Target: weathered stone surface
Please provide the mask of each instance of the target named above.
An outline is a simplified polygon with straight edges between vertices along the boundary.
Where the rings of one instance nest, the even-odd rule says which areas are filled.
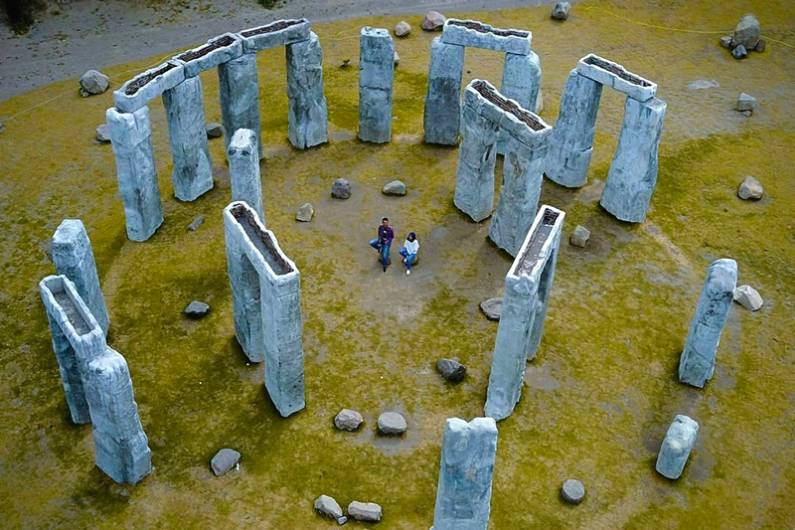
[[[256,64],[256,55],[252,53],[246,53],[237,58],[222,64],[218,66],[220,104],[221,108],[225,145],[228,150],[233,134],[240,129],[247,129],[254,132],[256,136],[258,159],[264,158],[260,129],[259,93],[258,76]]]
[[[764,190],[760,182],[752,176],[746,176],[739,186],[737,194],[740,199],[747,200],[758,200],[762,198]]]
[[[392,108],[392,100],[394,69],[394,44],[388,30],[366,26],[360,31],[359,88],[359,139],[366,142],[383,143],[389,142],[391,138]]]
[[[107,109],[106,116],[116,162],[118,182],[124,206],[127,237],[134,241],[144,241],[151,237],[163,221],[162,209],[151,140],[151,128],[148,108],[144,106],[132,113],[122,113],[113,108]]]
[[[736,59],[742,59],[746,57],[747,57],[748,52],[744,45],[741,44],[736,46],[736,47],[732,49],[732,56]]]
[[[411,32],[411,28],[410,24],[405,21],[400,21],[394,28],[393,32],[395,36],[400,38],[407,37]]]
[[[57,228],[52,238],[51,250],[52,258],[57,274],[66,276],[74,285],[78,293],[89,309],[106,336],[109,328],[109,317],[100,284],[90,239],[81,220],[75,219],[65,219]]]
[[[748,284],[737,287],[734,291],[733,296],[733,300],[741,305],[746,309],[752,311],[756,311],[762,308],[764,304],[764,301],[758,291]]]
[[[572,233],[570,237],[570,244],[577,247],[584,248],[586,245],[590,237],[590,231],[586,228],[580,225],[577,225]]]
[[[382,507],[376,503],[368,502],[352,501],[348,507],[348,512],[349,516],[358,521],[371,522],[377,522],[381,520],[383,513]]]
[[[302,222],[310,222],[314,215],[314,208],[312,204],[307,202],[302,204],[296,211],[296,220]]]
[[[725,48],[727,49],[731,49],[733,40],[733,37],[730,35],[725,35],[727,36],[722,36],[719,41],[720,45]]]
[[[288,115],[288,137],[292,145],[299,149],[305,149],[328,142],[328,111],[324,91],[322,67],[323,53],[316,33],[311,32],[308,40],[286,45],[287,67]]]
[[[446,17],[442,14],[436,11],[428,11],[424,17],[421,24],[421,28],[426,31],[441,31],[443,27],[446,20]]]
[[[555,20],[567,20],[569,16],[571,6],[569,2],[556,2],[551,12],[551,18]]]
[[[338,178],[333,182],[331,193],[332,197],[339,199],[346,199],[350,198],[352,191],[352,185],[347,179],[343,178]]]
[[[202,84],[199,77],[192,77],[171,89],[164,91],[162,96],[168,122],[173,164],[172,179],[175,198],[183,201],[192,201],[213,188],[212,165],[209,153],[205,121]]]
[[[233,134],[227,149],[229,164],[229,170],[232,192],[232,201],[244,201],[255,210],[264,224],[265,220],[258,152],[257,135],[249,129],[238,129]]]
[[[459,382],[463,380],[466,374],[466,367],[455,359],[448,359],[444,358],[438,360],[436,364],[437,370],[443,378],[451,382]]]
[[[424,142],[429,144],[454,145],[458,143],[460,116],[460,94],[465,47],[461,46],[446,44],[438,37],[432,41],[428,80],[428,87],[424,107]]]
[[[240,31],[238,34],[243,40],[243,49],[244,53],[254,53],[265,49],[292,44],[298,42],[304,41],[310,38],[310,31],[311,25],[307,19],[303,18],[299,19],[288,19],[278,20],[259,26]],[[274,29],[277,27],[282,27],[282,29]]]
[[[205,219],[204,216],[200,215],[194,218],[188,226],[187,229],[190,231],[196,231],[203,224]]]
[[[721,333],[726,321],[731,306],[737,278],[737,263],[730,259],[720,259],[713,262],[708,269],[706,278],[680,359],[679,370],[679,381],[700,388],[712,377],[715,367],[715,359]]]
[[[386,195],[399,196],[405,196],[407,192],[407,188],[405,184],[400,180],[393,180],[384,185],[382,189],[382,193]]]
[[[222,448],[212,457],[210,464],[212,470],[215,476],[221,476],[225,474],[237,465],[242,455],[236,450],[229,448]]]
[[[147,105],[149,101],[159,96],[166,90],[173,88],[185,80],[185,73],[181,62],[170,60],[155,67],[144,71],[127,81],[118,89],[113,92],[114,103],[119,112],[132,113]]]
[[[104,144],[106,143],[110,143],[111,141],[109,129],[107,124],[100,124],[96,129],[95,137],[97,141]]]
[[[502,310],[503,298],[499,297],[495,297],[482,301],[479,306],[484,315],[490,320],[494,321],[498,321],[500,318]]]
[[[655,466],[658,473],[674,481],[680,477],[686,464],[698,434],[699,424],[687,416],[683,415],[676,415],[666,434],[661,446]]]
[[[210,311],[210,307],[207,303],[196,300],[192,300],[186,307],[182,312],[188,317],[194,319],[199,319],[207,315]]]
[[[493,471],[496,457],[497,437],[498,433],[495,421],[491,418],[475,418],[470,423],[458,418],[451,418],[446,421],[442,443],[441,460],[434,515],[433,530],[487,529],[489,521]]]
[[[219,138],[222,137],[224,133],[224,129],[222,125],[216,122],[210,122],[206,124],[205,129],[208,140],[209,139]]]
[[[735,107],[735,110],[742,112],[745,111],[749,111],[753,112],[756,108],[757,104],[757,100],[752,96],[744,92],[739,94]]]
[[[507,53],[526,55],[531,52],[532,35],[529,31],[513,29],[503,29],[495,28],[488,24],[472,20],[463,20],[450,18],[445,21],[441,40],[448,44],[486,49]],[[476,30],[473,26],[477,26]]]
[[[105,74],[93,69],[85,72],[81,77],[79,81],[80,89],[79,91],[81,96],[86,97],[92,95],[97,95],[105,92],[109,86],[109,78]]]
[[[653,98],[656,93],[657,85],[652,82],[626,70],[622,65],[593,54],[589,54],[578,61],[576,71],[582,75],[611,88],[624,93],[628,96],[641,102],[647,101]]]
[[[600,202],[601,206],[619,220],[638,223],[644,221],[656,186],[658,167],[658,151],[667,104],[656,97],[643,103],[628,97],[625,103],[624,119],[617,149],[610,167]]]
[[[337,429],[348,431],[354,431],[358,429],[364,421],[362,415],[357,411],[349,409],[343,409],[334,417],[334,424]]]
[[[577,504],[581,503],[585,496],[585,488],[581,481],[574,479],[568,479],[561,485],[561,497],[567,502],[571,504]]]
[[[400,414],[396,412],[386,412],[379,415],[377,422],[379,432],[388,435],[399,435],[404,433],[407,429],[407,424],[405,418]]]
[[[505,55],[500,93],[507,98],[515,100],[523,108],[534,112],[534,106],[537,100],[541,82],[541,70],[539,57],[531,51],[525,55],[520,55],[509,53]],[[498,140],[498,154],[506,155],[507,131],[500,130]]]
[[[335,499],[327,495],[320,495],[314,502],[314,508],[316,512],[322,516],[337,519],[344,516],[342,509]]]
[[[343,516],[336,518],[337,523],[341,526],[346,524],[348,520],[348,517],[344,516]]]
[[[196,76],[202,72],[239,58],[243,53],[242,38],[238,35],[231,33],[225,33],[210,39],[204,44],[195,48],[187,50],[175,56],[172,60],[179,62],[183,65],[185,72],[185,77],[187,78]],[[213,48],[208,52],[204,52],[208,46]]]
[[[761,32],[760,24],[756,17],[752,14],[746,14],[739,21],[734,31],[732,40],[735,46],[743,45],[748,50],[755,48],[760,36]]]

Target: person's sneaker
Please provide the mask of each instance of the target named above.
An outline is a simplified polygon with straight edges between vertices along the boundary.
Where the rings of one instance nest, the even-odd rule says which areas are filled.
[[[411,274],[411,270],[406,269],[408,270],[406,270],[406,275],[410,275]]]

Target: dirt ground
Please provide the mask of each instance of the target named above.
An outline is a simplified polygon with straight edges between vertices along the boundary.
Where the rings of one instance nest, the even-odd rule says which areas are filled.
[[[181,203],[172,197],[170,148],[162,102],[151,103],[154,145],[166,223],[144,244],[126,240],[111,148],[93,140],[112,94],[80,99],[74,79],[55,82],[0,102],[0,268],[5,282],[0,292],[0,515],[9,528],[329,528],[337,525],[314,515],[311,501],[324,492],[345,506],[352,500],[379,502],[385,510],[379,529],[428,528],[432,523],[444,419],[482,415],[496,325],[479,314],[478,302],[499,294],[512,259],[485,240],[490,222],[472,223],[451,205],[458,149],[422,145],[422,113],[431,38],[415,15],[347,19],[313,25],[323,44],[331,142],[323,147],[299,152],[287,143],[284,50],[263,51],[258,60],[265,159],[262,172],[267,223],[301,271],[307,409],[288,419],[279,418],[262,387],[262,366],[247,364],[234,338],[220,211],[231,198],[222,140],[210,140],[216,186],[196,203]],[[544,528],[791,528],[795,513],[789,494],[795,486],[795,367],[792,316],[795,306],[795,108],[795,48],[795,11],[787,1],[672,2],[631,0],[609,4],[581,2],[565,24],[549,21],[549,6],[457,13],[504,27],[530,28],[543,67],[544,119],[554,124],[564,80],[579,58],[594,51],[659,84],[658,96],[668,102],[658,185],[646,223],[621,224],[598,207],[598,200],[621,126],[623,97],[604,91],[588,186],[570,191],[545,181],[541,201],[567,211],[564,238],[580,223],[593,232],[587,248],[562,246],[540,353],[527,367],[523,396],[512,417],[500,423],[491,517],[491,529]],[[142,421],[153,451],[154,473],[135,487],[116,485],[94,466],[91,428],[71,425],[36,283],[54,269],[44,250],[54,230],[63,218],[82,218],[92,240],[111,321],[110,342],[129,362]],[[677,383],[677,362],[709,262],[722,256],[737,259],[740,281],[758,288],[766,303],[756,314],[734,305],[722,337],[714,379],[702,391]],[[391,27],[403,17],[416,28],[409,38],[395,41],[401,60],[395,76],[394,140],[383,147],[357,142],[357,68],[338,68],[344,59],[358,60],[358,28],[364,25]],[[700,422],[699,437],[682,479],[672,483],[653,472],[656,454],[668,424],[680,412]],[[395,265],[384,275],[367,243],[382,215],[392,218],[399,238],[415,230],[422,244],[421,262],[409,278]],[[766,51],[737,62],[716,42],[747,10],[757,13],[770,40]],[[476,76],[500,83],[502,59],[490,51],[467,51],[465,83]],[[168,54],[141,48],[138,59],[106,68],[114,86]],[[400,440],[375,435],[376,417],[386,409],[404,412],[410,429]],[[225,445],[242,452],[241,469],[216,479],[207,463]],[[458,385],[446,384],[433,369],[439,357],[457,357],[469,368],[467,379]],[[334,431],[331,419],[343,406],[361,411],[366,423],[357,434]],[[559,485],[570,476],[583,480],[588,492],[583,505],[568,507],[558,497]],[[217,75],[202,73],[207,120],[220,121]],[[747,203],[736,197],[737,184],[749,173],[764,183],[765,198]],[[206,300],[213,311],[201,321],[188,321],[180,312],[193,299]],[[741,90],[759,99],[759,109],[748,119],[732,109]],[[353,196],[345,202],[330,198],[331,183],[339,176],[353,181]],[[384,197],[380,187],[397,177],[409,184],[406,198]],[[315,205],[315,219],[308,225],[294,221],[295,209],[306,200]],[[720,87],[693,91],[690,82],[714,78]],[[185,228],[198,214],[206,220],[195,233]],[[192,36],[198,43],[233,26]]]

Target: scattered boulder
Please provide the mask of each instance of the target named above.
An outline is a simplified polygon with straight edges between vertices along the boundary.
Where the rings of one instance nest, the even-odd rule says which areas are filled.
[[[497,321],[500,319],[502,307],[503,300],[500,296],[482,301],[479,305],[481,310],[488,320]]]
[[[398,50],[394,50],[393,58],[394,66],[396,67],[399,65],[400,61],[400,57],[397,51]]]
[[[554,6],[551,13],[551,18],[555,20],[559,20],[563,21],[568,19],[571,6],[569,2],[557,2]]]
[[[189,303],[183,311],[186,316],[193,319],[199,319],[207,315],[210,311],[210,306],[204,302],[195,300]]]
[[[743,92],[739,94],[735,108],[738,112],[748,112],[752,113],[756,108],[757,104],[757,100],[752,96]]]
[[[762,198],[764,191],[760,182],[752,176],[746,176],[744,180],[739,184],[737,195],[744,200],[758,200]]]
[[[104,74],[96,70],[87,70],[81,77],[79,81],[80,88],[79,92],[82,97],[87,97],[93,95],[103,94],[109,87],[109,78]]]
[[[241,456],[239,452],[230,448],[223,448],[218,451],[212,459],[210,464],[213,472],[217,476],[222,476],[238,464]]]
[[[721,46],[727,49],[731,49],[733,40],[731,35],[728,35],[721,37],[719,41]]]
[[[446,17],[440,13],[436,11],[428,11],[425,16],[421,24],[421,28],[426,31],[441,31],[442,28],[446,20]]]
[[[369,502],[352,501],[348,507],[348,512],[349,516],[358,521],[371,522],[379,522],[382,517],[382,510],[381,506],[375,503]]]
[[[379,433],[389,435],[399,435],[404,433],[407,429],[407,424],[405,418],[400,414],[396,412],[385,412],[380,415],[377,420]]]
[[[334,498],[326,495],[320,495],[314,502],[314,508],[317,513],[322,516],[337,519],[343,516],[343,510]]]
[[[111,141],[108,125],[106,124],[100,124],[96,129],[95,137],[98,142],[103,144],[110,143]]]
[[[394,28],[394,32],[395,36],[402,38],[407,37],[411,32],[411,28],[410,24],[405,21],[400,21]]]
[[[741,285],[734,290],[733,296],[733,300],[749,310],[754,312],[760,309],[764,305],[764,301],[758,291],[749,285]]]
[[[348,520],[348,517],[344,516],[342,516],[337,518],[337,524],[341,526],[346,524]]]
[[[436,366],[437,370],[445,380],[452,382],[459,382],[463,380],[466,374],[466,367],[455,359],[442,358],[438,360]]]
[[[307,202],[302,204],[296,211],[296,220],[302,222],[309,222],[313,219],[314,213],[314,208],[312,204]]]
[[[742,45],[738,45],[731,52],[735,59],[742,59],[746,57],[748,53],[746,48]]]
[[[352,190],[351,183],[347,179],[343,178],[339,178],[334,181],[331,193],[332,197],[339,199],[346,199],[350,198]]]
[[[711,79],[699,79],[701,80],[696,80],[688,84],[688,89],[693,90],[705,89],[716,88],[720,87],[719,83],[715,80]]]
[[[583,484],[581,481],[574,479],[568,479],[561,485],[561,497],[567,502],[571,504],[579,504],[585,498],[585,489]]]
[[[197,215],[186,228],[190,231],[196,231],[203,223],[205,219],[203,215]]]
[[[577,225],[571,235],[569,241],[572,246],[575,246],[580,248],[584,248],[589,240],[590,236],[590,231],[586,228],[581,225]]]
[[[753,14],[746,14],[741,18],[734,31],[732,41],[735,47],[743,46],[746,50],[754,49],[758,43],[761,32],[759,21]]]
[[[407,189],[406,184],[399,180],[393,180],[384,185],[381,192],[385,195],[396,196],[405,196],[407,193]]]
[[[354,431],[358,429],[364,421],[362,415],[357,411],[349,409],[343,409],[334,417],[334,424],[337,429],[348,431]]]
[[[224,132],[223,126],[216,122],[210,122],[205,125],[206,134],[209,139],[218,138],[223,136]]]

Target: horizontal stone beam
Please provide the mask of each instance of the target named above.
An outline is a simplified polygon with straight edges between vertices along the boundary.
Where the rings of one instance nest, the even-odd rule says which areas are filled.
[[[308,39],[311,27],[309,21],[305,18],[299,19],[287,19],[275,21],[267,24],[240,31],[238,34],[242,40],[243,50],[244,53],[252,53],[282,45],[290,44]]]
[[[120,112],[131,113],[147,105],[149,101],[159,96],[165,91],[173,88],[183,82],[185,78],[185,72],[182,64],[176,61],[170,60],[160,65],[142,72],[126,82],[118,89],[113,92],[114,105]]]
[[[524,55],[528,55],[531,51],[532,33],[524,30],[508,29],[499,29],[478,21],[470,20],[463,20],[450,18],[445,22],[441,38],[442,42],[461,46],[488,49],[496,51]]]
[[[177,61],[183,64],[186,78],[193,77],[204,71],[215,67],[230,60],[240,57],[243,53],[242,37],[232,33],[226,33],[208,40],[207,43],[195,48],[187,50],[174,57],[173,60]]]
[[[654,97],[656,93],[657,85],[649,80],[628,71],[622,65],[593,54],[589,54],[578,61],[576,70],[579,74],[599,83],[624,93],[628,96],[641,102],[646,101]]]

